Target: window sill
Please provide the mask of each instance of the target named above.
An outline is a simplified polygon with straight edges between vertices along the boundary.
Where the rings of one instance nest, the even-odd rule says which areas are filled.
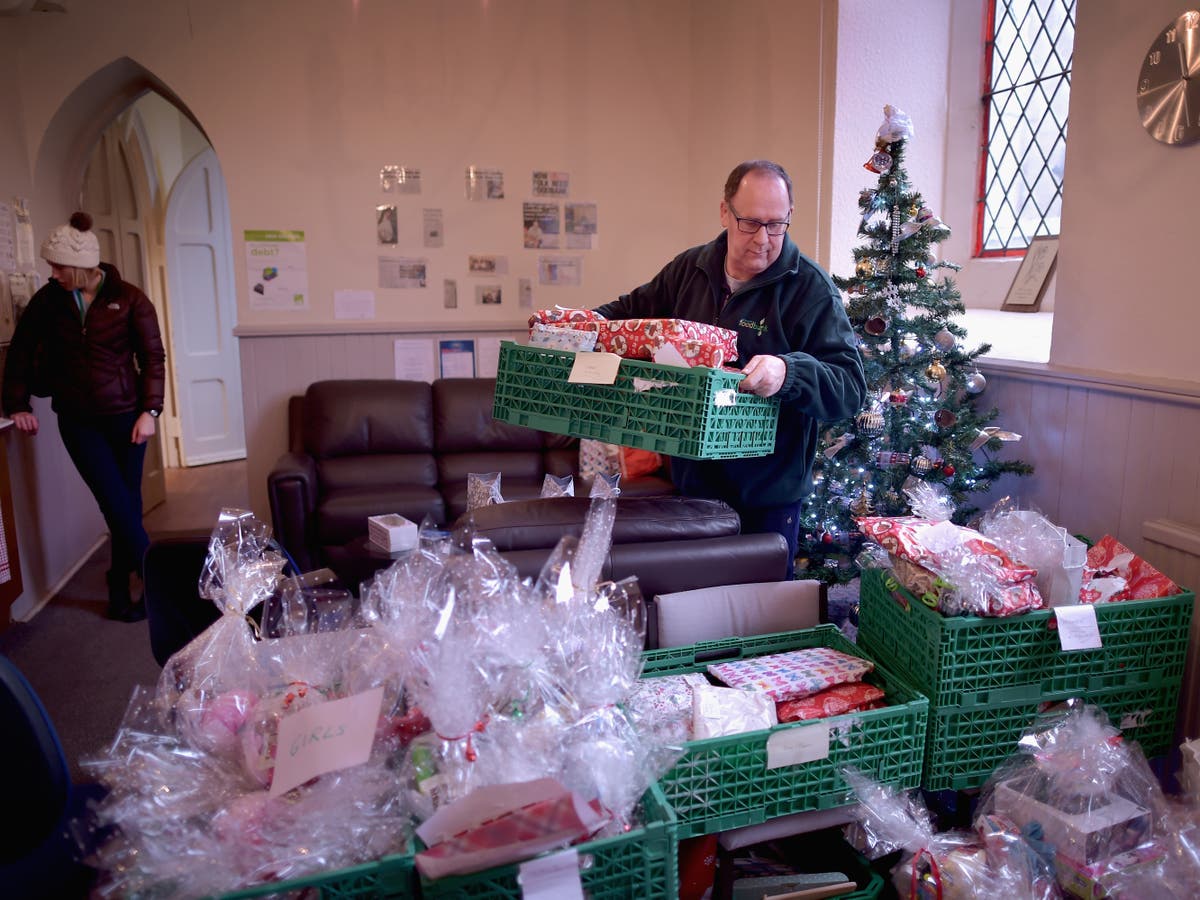
[[[970,350],[985,342],[991,345],[990,351],[980,358],[990,360],[1011,360],[1041,363],[1049,363],[1053,315],[1052,311],[1029,313],[976,308],[967,310],[959,322],[967,331],[967,337],[962,345]]]

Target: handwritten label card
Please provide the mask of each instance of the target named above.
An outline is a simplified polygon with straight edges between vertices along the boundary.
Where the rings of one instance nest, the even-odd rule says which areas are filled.
[[[522,863],[519,868],[518,881],[522,889],[523,900],[580,900],[584,898],[577,851],[572,848]]]
[[[1062,650],[1067,651],[1073,650],[1096,649],[1103,646],[1098,626],[1095,607],[1089,604],[1078,605],[1054,607],[1054,611],[1057,621]]]
[[[767,769],[772,770],[781,767],[806,763],[827,758],[829,754],[829,744],[830,730],[827,722],[817,721],[812,724],[793,728],[783,729],[770,735],[767,741]]]
[[[383,687],[378,688],[343,699],[317,704],[297,712],[281,720],[278,732],[277,753],[270,795],[276,797],[320,774],[358,765],[368,761],[383,701]]]
[[[578,352],[568,379],[569,383],[611,384],[615,383],[621,359],[618,355],[601,352]]]

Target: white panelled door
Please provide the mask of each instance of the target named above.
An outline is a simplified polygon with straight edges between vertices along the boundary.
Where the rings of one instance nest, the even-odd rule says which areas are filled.
[[[165,227],[172,342],[184,465],[192,466],[246,457],[239,355],[233,334],[236,318],[236,300],[232,260],[232,245],[225,186],[215,152],[210,147],[190,162],[179,175],[168,199]]]

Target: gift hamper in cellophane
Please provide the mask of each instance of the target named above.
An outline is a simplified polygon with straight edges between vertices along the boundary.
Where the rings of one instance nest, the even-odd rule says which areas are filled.
[[[884,695],[881,708],[864,709],[826,718],[794,722],[760,730],[688,741],[685,754],[659,783],[676,814],[680,839],[735,828],[798,812],[837,807],[851,802],[847,785],[838,772],[840,766],[855,764],[886,783],[909,789],[919,783],[929,701],[885,666],[875,663],[862,681],[882,688]],[[711,665],[761,658],[814,648],[827,648],[864,660],[868,655],[849,641],[833,625],[823,625],[811,629],[751,637],[737,637],[645,652],[644,679],[700,674]]]

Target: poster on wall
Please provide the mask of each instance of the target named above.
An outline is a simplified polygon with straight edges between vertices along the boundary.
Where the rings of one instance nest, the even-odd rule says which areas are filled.
[[[475,340],[466,339],[464,340],[440,340],[439,345],[440,377],[445,378],[476,378],[475,363]]]
[[[246,247],[247,273],[251,309],[274,310],[302,310],[308,308],[306,249],[304,232],[297,230],[246,230],[243,235]]]
[[[466,198],[471,201],[503,200],[505,196],[503,171],[498,169],[486,169],[473,166],[469,166],[466,170],[465,178]]]
[[[423,246],[427,248],[441,248],[444,243],[444,230],[443,213],[441,209],[425,208],[423,212]]]
[[[559,245],[559,204],[554,202],[524,202],[522,211],[523,233],[523,244],[525,248],[532,249],[544,248],[557,249]]]
[[[421,176],[420,169],[396,165],[386,165],[380,171],[381,189],[385,193],[421,194]]]
[[[566,249],[594,249],[597,230],[597,207],[595,203],[566,203],[564,211],[564,228],[566,235]]]
[[[538,258],[539,284],[553,286],[579,286],[581,282],[582,257],[564,257],[544,256]]]
[[[377,235],[379,243],[385,245],[396,245],[398,241],[398,223],[397,208],[393,205],[381,205],[376,207],[376,213]]]
[[[427,260],[423,258],[393,257],[381,256],[378,260],[379,288],[409,289],[426,287],[427,269]]]
[[[543,196],[566,197],[569,191],[569,173],[558,171],[532,171],[532,191],[535,196]]]

